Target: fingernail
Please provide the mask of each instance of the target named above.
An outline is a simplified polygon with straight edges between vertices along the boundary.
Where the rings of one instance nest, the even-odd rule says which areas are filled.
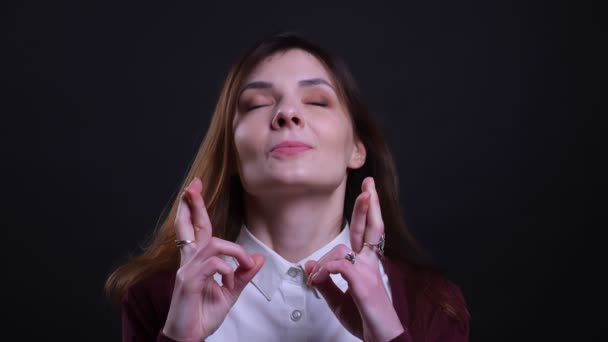
[[[306,282],[308,286],[309,285],[310,286],[312,282],[312,275],[314,274],[310,273],[308,275],[307,273],[307,278]]]
[[[318,275],[318,271],[316,272],[311,276],[310,281],[311,285],[313,283]]]

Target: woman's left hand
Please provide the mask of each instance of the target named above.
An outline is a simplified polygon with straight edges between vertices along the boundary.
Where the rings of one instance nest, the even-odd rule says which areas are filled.
[[[318,261],[308,261],[305,266],[308,277],[309,284],[319,290],[334,313],[347,330],[352,334],[366,341],[389,341],[402,333],[404,329],[391,302],[383,281],[379,266],[379,259],[375,248],[363,245],[364,242],[375,244],[379,242],[384,232],[384,227],[380,207],[379,200],[374,181],[371,177],[366,177],[362,184],[362,193],[357,197],[354,207],[350,227],[350,235],[352,250],[347,246],[343,244],[336,246]],[[330,274],[341,274],[348,284],[348,290],[344,293],[332,281]],[[349,261],[344,256],[353,251],[356,255],[354,264]]]

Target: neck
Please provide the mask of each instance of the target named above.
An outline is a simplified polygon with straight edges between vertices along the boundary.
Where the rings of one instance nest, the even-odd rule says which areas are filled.
[[[331,192],[318,193],[294,196],[280,195],[257,197],[245,194],[246,225],[253,235],[285,259],[291,262],[298,262],[311,254],[334,239],[341,231],[344,206],[345,182]]]

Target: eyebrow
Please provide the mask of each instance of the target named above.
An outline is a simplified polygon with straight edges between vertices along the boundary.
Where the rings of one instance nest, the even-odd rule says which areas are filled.
[[[239,96],[247,89],[273,89],[273,84],[269,82],[263,81],[255,81],[249,83],[242,87],[239,92]],[[310,79],[301,80],[297,83],[301,87],[319,85],[327,85],[336,92],[335,88],[329,82],[322,78],[314,78]]]

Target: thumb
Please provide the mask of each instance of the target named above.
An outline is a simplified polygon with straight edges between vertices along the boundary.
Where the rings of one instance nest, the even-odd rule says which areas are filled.
[[[238,297],[244,288],[259,271],[262,267],[265,262],[265,260],[263,256],[259,254],[254,254],[251,256],[254,262],[254,266],[248,269],[241,266],[238,267],[234,274],[234,287],[232,290],[233,296]]]
[[[310,260],[305,263],[304,268],[307,275],[308,276],[310,276],[310,273],[314,267],[317,263],[318,262],[314,260]]]

